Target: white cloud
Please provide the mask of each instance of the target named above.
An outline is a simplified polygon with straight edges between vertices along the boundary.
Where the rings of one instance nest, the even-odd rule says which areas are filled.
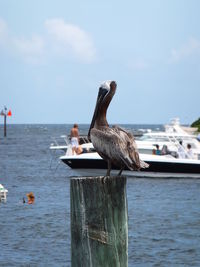
[[[60,19],[48,19],[50,20],[46,20],[45,25],[48,33],[51,39],[51,42],[54,47],[59,48],[56,50],[59,50],[62,54],[67,55],[73,53],[74,56],[82,61],[91,62],[95,59],[96,52],[91,38],[88,33],[76,25],[70,24],[65,23],[64,20]]]
[[[66,23],[61,19],[50,19],[45,21],[44,26],[44,35],[31,35],[31,37],[23,36],[14,36],[9,30],[5,21],[0,17],[0,45],[5,45],[1,47],[10,52],[10,56],[12,54],[18,55],[24,60],[30,63],[42,63],[45,61],[47,61],[53,57],[58,57],[61,55],[63,59],[68,60],[69,58],[79,60],[83,62],[89,63],[94,61],[96,56],[96,51],[92,39],[89,34],[79,27],[75,25]],[[0,52],[4,52],[1,48]]]
[[[0,19],[0,44],[2,44],[6,43],[7,39],[7,35],[8,31],[6,22],[1,18]]]
[[[190,38],[187,43],[183,44],[179,49],[172,49],[171,54],[170,61],[171,63],[178,62],[186,58],[188,58],[194,55],[199,54],[200,54],[200,41],[194,38]]]
[[[129,65],[130,69],[135,70],[144,70],[148,68],[148,64],[145,60],[141,59],[136,59],[138,60],[133,60]]]
[[[25,60],[30,62],[33,63],[40,63],[43,55],[44,54],[45,42],[43,38],[37,35],[33,35],[30,39],[27,39],[23,37],[21,38],[17,38],[13,39],[13,43],[18,52],[22,55]]]

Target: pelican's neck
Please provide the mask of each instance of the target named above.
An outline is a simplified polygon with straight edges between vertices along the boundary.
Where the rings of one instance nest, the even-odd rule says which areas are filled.
[[[108,107],[115,93],[115,89],[113,87],[113,89],[111,88],[110,90],[103,101],[101,106],[100,107],[98,111],[97,117],[95,123],[95,127],[102,127],[102,126],[104,127],[109,126],[109,125],[106,118],[107,112]]]

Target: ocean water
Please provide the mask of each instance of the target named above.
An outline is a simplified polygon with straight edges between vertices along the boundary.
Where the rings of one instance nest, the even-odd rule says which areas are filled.
[[[70,266],[70,192],[69,188],[70,182],[69,176],[77,176],[76,172],[58,161],[59,153],[52,157],[48,147],[52,141],[51,137],[57,137],[63,134],[68,134],[70,129],[71,125],[8,125],[7,132],[7,138],[3,138],[3,126],[0,124],[0,183],[8,189],[7,203],[0,203],[0,266]],[[129,178],[127,182],[128,211],[129,219],[129,266],[200,266],[200,179],[167,179]],[[34,205],[23,204],[22,200],[30,190],[34,192],[36,199]],[[125,127],[130,129],[149,128],[163,128],[158,125],[126,125]],[[83,134],[87,133],[88,125],[80,125],[80,132]]]

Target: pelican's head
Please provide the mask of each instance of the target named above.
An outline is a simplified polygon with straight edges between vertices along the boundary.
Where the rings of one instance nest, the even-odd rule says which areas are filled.
[[[98,94],[95,108],[94,113],[89,130],[88,134],[88,138],[90,138],[90,132],[91,130],[94,126],[97,115],[100,108],[105,104],[105,99],[106,101],[108,94],[110,97],[110,101],[115,93],[117,85],[115,81],[107,81],[103,83],[102,83],[99,89],[99,90]]]

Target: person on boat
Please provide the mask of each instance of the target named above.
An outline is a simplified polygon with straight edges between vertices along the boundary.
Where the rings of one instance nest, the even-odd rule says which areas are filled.
[[[194,154],[191,147],[191,144],[187,144],[187,158],[192,159],[194,159]]]
[[[71,141],[72,151],[72,155],[77,154],[81,154],[76,152],[79,152],[79,135],[78,124],[75,123],[72,129],[71,130],[70,135]]]
[[[75,151],[77,155],[78,153],[78,155],[82,153],[83,153],[83,149],[80,144],[76,149]]]
[[[177,152],[175,151],[170,151],[168,147],[166,146],[168,145],[163,145],[162,149],[161,150],[161,155],[170,155],[175,158],[178,158],[179,157]]]
[[[186,158],[186,154],[185,150],[183,146],[182,140],[179,141],[178,152],[178,157],[181,158]]]
[[[152,149],[152,155],[156,155],[156,149],[154,149],[156,148]]]
[[[92,148],[83,148],[80,144],[77,149],[76,147],[76,153],[77,155],[85,153],[94,152],[94,149]]]
[[[171,154],[171,153],[168,148],[167,145],[163,145],[162,149],[161,150],[161,154],[163,155],[167,155]]]
[[[156,146],[155,155],[161,155],[161,150],[160,152],[159,145],[158,144],[154,145]]]
[[[33,193],[34,192],[31,192],[27,194],[26,195],[28,199],[28,204],[33,204],[35,201],[35,197]]]

